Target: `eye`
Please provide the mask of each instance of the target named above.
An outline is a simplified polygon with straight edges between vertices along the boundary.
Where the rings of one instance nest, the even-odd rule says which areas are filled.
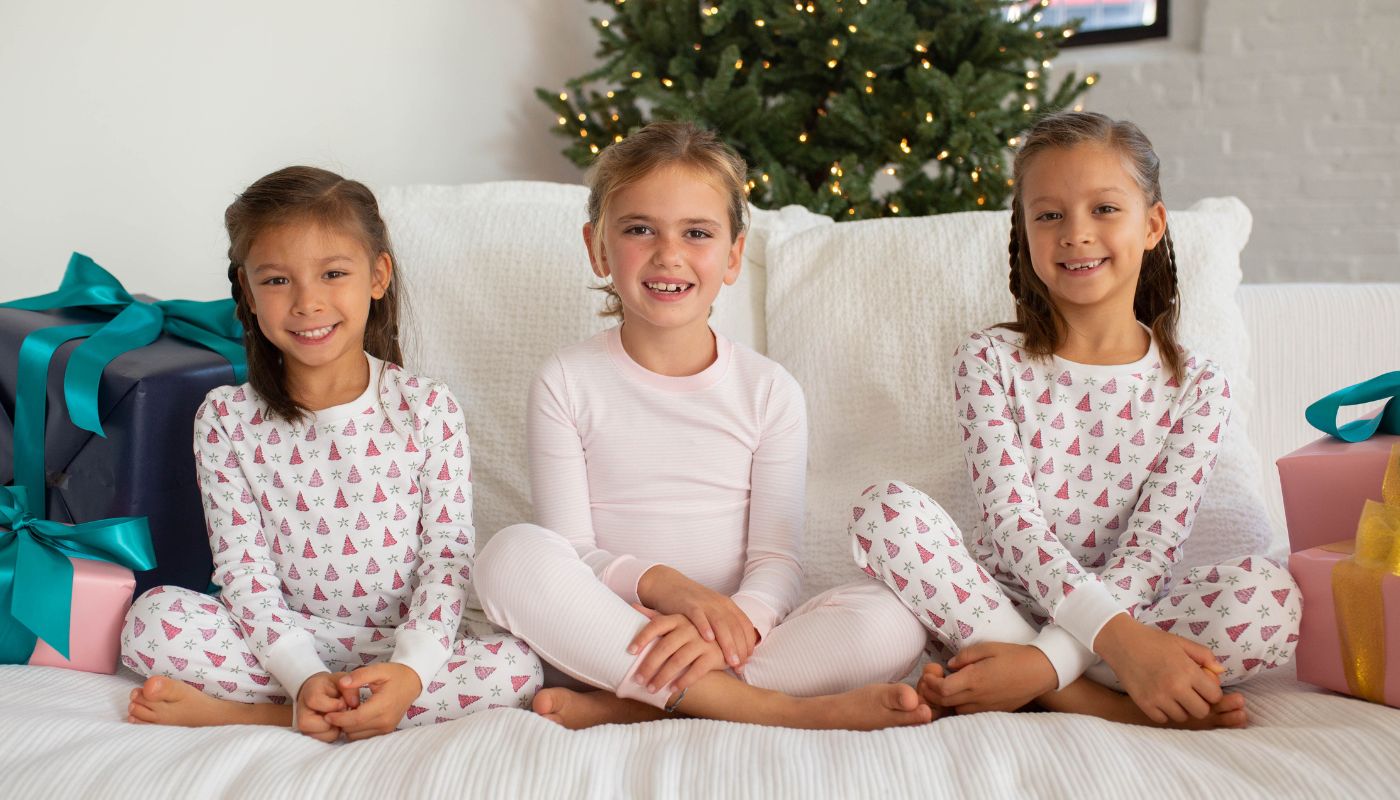
[[[342,277],[348,274],[348,273],[342,270],[330,270],[325,273],[325,277],[329,279],[333,279],[337,278]]]
[[[1096,214],[1110,214],[1119,210],[1116,206],[1109,204],[1101,204],[1094,209]]]
[[[686,238],[704,239],[713,238],[713,234],[707,230],[701,229],[689,229],[684,234]]]
[[[285,277],[275,276],[266,279],[260,283],[261,285],[268,286],[277,286],[286,285],[288,282]]]
[[[650,234],[652,231],[649,226],[637,224],[625,227],[623,233],[628,236],[640,236]]]
[[[1043,212],[1035,217],[1035,221],[1057,221],[1063,217],[1059,212],[1047,211],[1048,212]]]

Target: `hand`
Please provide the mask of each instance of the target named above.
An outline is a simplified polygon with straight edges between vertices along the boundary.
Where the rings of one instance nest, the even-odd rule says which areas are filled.
[[[675,569],[658,564],[647,571],[638,582],[638,595],[643,605],[665,614],[680,614],[687,618],[705,641],[717,643],[723,656],[723,663],[740,673],[758,641],[758,634],[749,618],[732,599],[690,579]]]
[[[422,683],[416,671],[402,664],[393,662],[378,662],[355,670],[338,678],[337,695],[342,703],[353,691],[355,699],[354,704],[346,703],[349,709],[327,714],[326,718],[329,723],[343,730],[351,742],[391,732],[395,729],[412,703],[422,693]],[[358,702],[358,691],[360,686],[368,686],[372,696],[362,703]]]
[[[633,680],[646,685],[648,692],[655,692],[661,687],[669,686],[676,691],[684,690],[711,671],[724,668],[724,658],[717,644],[704,639],[686,616],[679,614],[664,615],[639,605],[633,605],[650,619],[629,645],[628,652],[635,655],[649,642],[656,640],[654,645],[633,674]]]
[[[344,673],[320,672],[306,679],[300,688],[296,700],[297,729],[302,733],[323,742],[334,742],[341,736],[341,729],[327,720],[326,714],[343,711],[346,707],[336,682]]]
[[[1126,614],[1117,614],[1106,624],[1095,639],[1094,648],[1113,670],[1124,689],[1143,712],[1155,723],[1184,722],[1191,718],[1202,719],[1210,713],[1212,705],[1220,701],[1223,695],[1218,677],[1224,670],[1208,649],[1199,644],[1136,621]]]
[[[1041,650],[1033,646],[983,641],[965,648],[948,662],[948,667],[956,672],[941,678],[941,669],[930,675],[932,665],[926,666],[919,690],[924,694],[924,684],[928,684],[927,701],[952,708],[961,714],[989,711],[1015,711],[1058,686],[1058,677],[1051,663]]]

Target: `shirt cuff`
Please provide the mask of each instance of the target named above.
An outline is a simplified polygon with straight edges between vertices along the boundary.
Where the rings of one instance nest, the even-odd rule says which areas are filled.
[[[643,574],[653,566],[657,566],[659,562],[645,561],[629,555],[620,555],[602,571],[601,580],[616,594],[628,603],[641,603],[637,590],[639,581]]]
[[[1055,670],[1057,677],[1057,690],[1063,690],[1077,679],[1091,666],[1098,661],[1098,657],[1090,650],[1081,645],[1068,631],[1057,625],[1052,624],[1043,628],[1029,644],[1041,650]]]
[[[394,650],[389,662],[401,664],[410,668],[419,676],[421,683],[420,692],[428,687],[429,683],[445,664],[451,652],[442,647],[440,637],[432,632],[416,629],[396,630]]]
[[[1082,583],[1063,599],[1055,610],[1054,623],[1068,632],[1083,646],[1092,652],[1095,638],[1104,625],[1115,615],[1125,612],[1122,606],[1098,580],[1094,579]]]
[[[289,694],[289,700],[294,706],[299,696],[300,688],[309,677],[322,672],[331,672],[316,653],[314,641],[308,636],[289,635],[284,636],[267,651],[265,667]]]
[[[740,592],[733,595],[731,599],[747,616],[757,632],[760,642],[777,623],[777,613],[764,603],[752,595]]]

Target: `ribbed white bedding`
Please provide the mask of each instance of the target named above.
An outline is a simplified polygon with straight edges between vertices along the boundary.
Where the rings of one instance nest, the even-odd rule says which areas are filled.
[[[285,730],[244,726],[198,730],[131,725],[124,721],[127,694],[137,681],[130,673],[106,676],[48,668],[0,667],[0,798],[69,798],[252,797],[256,798],[539,797],[961,798],[966,797],[1394,797],[1400,776],[1400,711],[1316,690],[1295,682],[1289,669],[1246,687],[1253,724],[1244,731],[1176,732],[1107,723],[1085,717],[1041,713],[989,714],[945,719],[923,727],[871,733],[812,732],[682,719],[572,733],[522,711],[501,709],[462,720],[352,744],[326,745]]]

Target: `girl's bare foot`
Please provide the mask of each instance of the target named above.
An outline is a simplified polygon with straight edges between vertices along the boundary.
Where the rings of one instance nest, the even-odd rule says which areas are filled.
[[[290,727],[293,712],[290,706],[266,703],[248,704],[214,698],[181,681],[156,676],[147,679],[142,686],[132,690],[128,710],[128,722],[194,727],[233,724],[261,724]]]
[[[798,717],[779,723],[799,728],[867,731],[893,727],[926,724],[934,719],[933,709],[921,700],[914,688],[902,683],[894,684],[872,684],[837,695],[795,699],[798,710]]]
[[[1190,718],[1183,722],[1155,723],[1127,695],[1101,685],[1087,678],[1081,678],[1063,690],[1045,695],[1037,700],[1038,705],[1045,710],[1087,714],[1111,721],[1157,727],[1191,730],[1207,730],[1220,728],[1243,729],[1248,722],[1244,695],[1233,692],[1224,694],[1221,700],[1211,706],[1210,713],[1202,719]]]
[[[648,705],[619,697],[605,691],[578,692],[560,687],[543,689],[535,695],[532,706],[535,713],[566,728],[577,730],[603,724],[644,722],[663,719],[668,716],[664,711]]]

